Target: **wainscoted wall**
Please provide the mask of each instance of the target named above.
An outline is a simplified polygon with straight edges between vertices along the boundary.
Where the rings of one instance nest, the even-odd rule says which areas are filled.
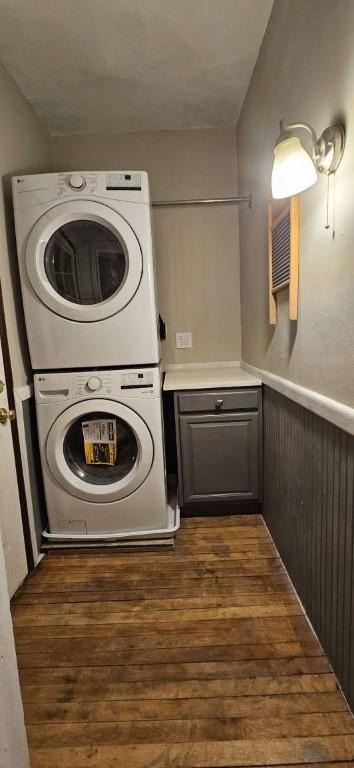
[[[264,387],[264,516],[285,564],[307,612],[310,620],[332,664],[350,705],[354,709],[354,497],[354,438],[350,435],[268,387]]]

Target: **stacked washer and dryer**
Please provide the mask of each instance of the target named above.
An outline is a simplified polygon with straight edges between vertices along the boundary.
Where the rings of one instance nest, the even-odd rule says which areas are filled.
[[[164,539],[173,536],[179,525],[178,508],[168,505],[164,453],[158,316],[156,299],[150,201],[147,173],[143,172],[83,172],[22,176],[13,178],[13,195],[17,244],[24,311],[33,372],[41,458],[49,526],[44,536],[59,541]]]

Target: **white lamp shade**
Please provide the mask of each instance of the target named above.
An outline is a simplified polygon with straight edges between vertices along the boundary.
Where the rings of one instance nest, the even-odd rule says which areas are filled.
[[[272,196],[276,199],[286,198],[299,193],[307,189],[316,183],[317,179],[316,169],[312,160],[297,137],[291,136],[281,141],[274,149],[274,158],[271,183],[272,185]]]

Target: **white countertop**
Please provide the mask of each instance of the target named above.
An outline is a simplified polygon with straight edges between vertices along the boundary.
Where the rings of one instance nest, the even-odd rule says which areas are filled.
[[[215,365],[195,368],[188,367],[171,370],[167,370],[165,376],[163,390],[168,391],[202,389],[244,387],[261,386],[262,382],[260,379],[249,373],[238,365],[230,365],[226,366],[221,363],[219,367]]]

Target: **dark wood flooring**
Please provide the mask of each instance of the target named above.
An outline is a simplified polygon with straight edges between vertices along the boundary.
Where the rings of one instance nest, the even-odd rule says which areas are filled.
[[[354,722],[327,660],[309,626],[261,516],[184,519],[173,551],[49,554],[14,600],[13,613],[21,683],[32,768],[230,768],[236,766],[284,766],[319,765],[334,768],[354,767]]]

